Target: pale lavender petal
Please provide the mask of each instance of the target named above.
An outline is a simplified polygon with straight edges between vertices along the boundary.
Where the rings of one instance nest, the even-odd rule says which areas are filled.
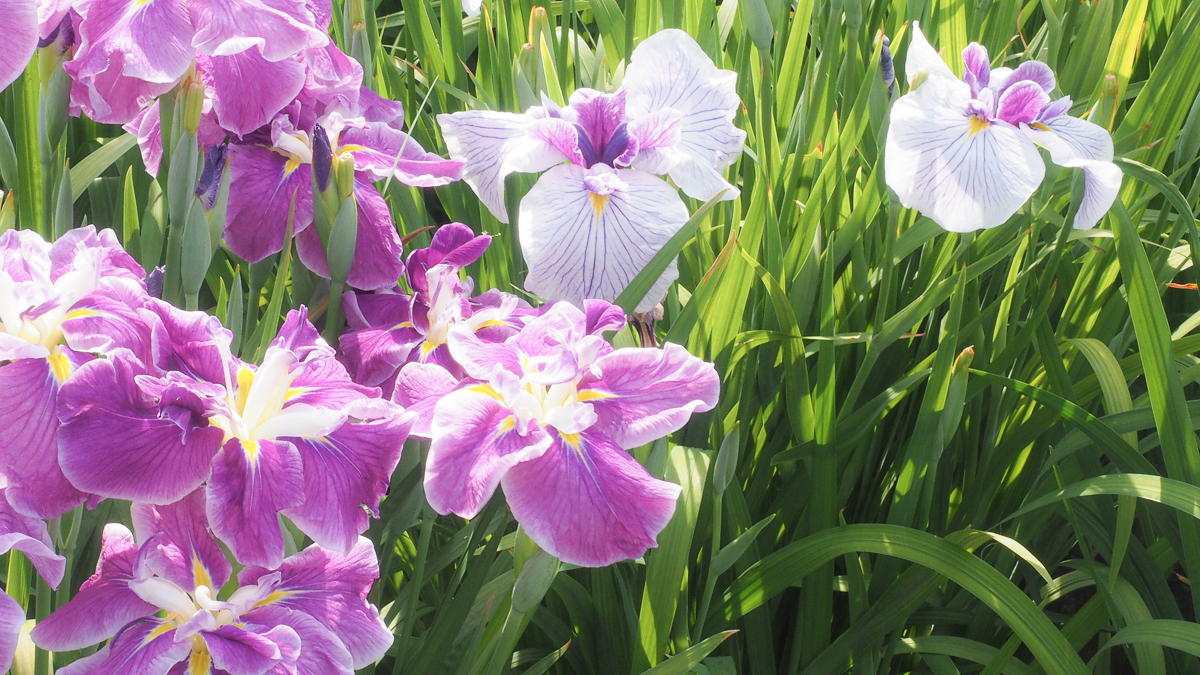
[[[958,81],[958,79],[928,41],[921,30],[919,22],[913,21],[913,31],[909,46],[906,53],[905,73],[907,81],[910,85],[919,72],[923,70],[927,71],[929,76]]]
[[[683,114],[673,108],[665,108],[638,117],[627,124],[627,133],[640,151],[637,157],[638,168],[655,173],[665,173],[670,170],[669,165],[658,170],[647,166],[643,153],[649,154],[647,151],[659,148],[673,148],[678,145],[681,139]]]
[[[213,460],[212,476],[208,484],[207,515],[214,533],[229,546],[238,561],[247,564],[276,567],[283,562],[284,544],[278,515],[281,510],[300,505],[304,498],[303,463],[299,452],[291,443],[279,440],[265,440],[244,443],[234,438],[226,444]]]
[[[171,400],[160,405],[146,397],[136,383],[137,367],[131,357],[119,354],[112,358],[95,360],[80,368],[59,391],[59,414],[62,424],[59,433],[59,460],[64,474],[77,488],[106,497],[159,504],[168,504],[179,500],[197,488],[210,475],[212,459],[222,443],[223,432],[204,420],[202,401],[182,390],[174,390]]]
[[[205,491],[202,487],[172,505],[156,506],[145,504],[132,504],[131,515],[137,539],[143,543],[142,557],[156,574],[186,589],[192,589],[202,585],[214,589],[220,589],[230,577],[232,568],[210,531],[207,524]]]
[[[294,630],[286,626],[278,626],[259,633],[254,624],[247,624],[242,627],[231,625],[220,626],[215,630],[202,633],[202,638],[211,656],[213,667],[224,671],[231,675],[264,675],[276,667],[287,673],[294,666],[301,650],[301,640]]]
[[[22,551],[38,572],[51,586],[56,588],[62,579],[65,568],[65,557],[56,554],[45,523],[38,518],[22,514],[13,508],[6,497],[7,490],[0,488],[0,554],[13,550]]]
[[[1005,89],[998,100],[997,117],[1002,120],[1012,125],[1029,124],[1038,118],[1046,104],[1050,101],[1049,97],[1037,83],[1028,81],[1023,81]]]
[[[296,675],[353,675],[353,661],[349,652],[335,633],[321,624],[315,619],[299,611],[276,604],[268,604],[256,608],[242,615],[243,620],[266,626],[287,626],[293,629],[300,639],[302,646],[295,664]]]
[[[111,523],[104,527],[100,554],[96,572],[82,584],[78,592],[65,605],[37,624],[31,636],[35,644],[49,651],[69,651],[93,645],[113,636],[126,624],[136,619],[154,614],[159,609],[143,600],[127,585],[134,577],[134,568],[138,549],[131,532],[122,525]]]
[[[545,452],[551,443],[550,436],[535,422],[521,424],[489,385],[479,385],[447,394],[436,405],[431,428],[432,441],[427,457],[424,484],[429,505],[442,514],[454,513],[465,518],[473,518],[490,498],[506,472],[520,462],[534,458]]]
[[[1000,85],[1001,95],[1005,90],[1022,82],[1032,82],[1036,84],[1047,94],[1051,93],[1056,85],[1055,77],[1052,69],[1047,65],[1038,61],[1024,61]]]
[[[448,335],[449,348],[455,362],[473,379],[487,381],[498,367],[517,375],[523,372],[522,357],[514,346],[506,343],[489,343],[482,340],[468,329],[455,327]]]
[[[104,278],[115,277],[139,281],[145,278],[145,271],[137,261],[125,251],[111,229],[96,230],[95,226],[89,225],[85,227],[70,229],[56,240],[49,250],[49,257],[52,265],[50,278],[54,281],[71,272],[82,271]]]
[[[567,160],[568,156],[554,146],[538,137],[533,130],[539,125],[565,125],[575,132],[565,120],[544,122],[523,114],[487,111],[465,111],[437,116],[451,158],[463,162],[463,177],[495,217],[506,224],[508,219],[504,201],[504,178],[512,172],[540,172]]]
[[[373,290],[394,287],[404,270],[402,259],[402,243],[392,221],[387,205],[372,183],[367,180],[365,174],[358,172],[355,179],[355,194],[358,212],[358,228],[354,257],[347,280],[350,286],[364,290]],[[314,227],[297,235],[297,247],[299,256],[307,268],[328,279],[329,269],[319,235]]]
[[[48,360],[44,358],[31,358],[14,361],[0,367],[0,390],[7,393],[0,397],[0,473],[8,482],[7,499],[20,512],[40,518],[54,518],[82,503],[86,495],[75,488],[64,476],[58,460],[58,430],[60,425],[56,412],[56,405],[60,384]]]
[[[312,358],[305,362],[299,375],[293,380],[284,409],[285,413],[292,405],[305,404],[316,408],[340,411],[348,415],[353,415],[351,408],[355,405],[371,400],[380,401],[380,391],[374,387],[364,386],[352,381],[343,365],[334,358],[323,356]]]
[[[4,16],[4,21],[0,23],[0,42],[5,48],[0,51],[0,90],[5,89],[22,74],[35,52],[38,41],[38,18],[37,3],[33,0],[0,0],[0,16]]]
[[[13,663],[21,630],[26,620],[26,613],[17,601],[3,592],[0,596],[0,671],[7,672]]]
[[[51,245],[35,232],[31,230],[9,230],[0,235],[0,261],[3,261],[3,270],[16,282],[25,282],[50,276],[51,264],[49,256]]]
[[[147,172],[153,176],[157,176],[163,153],[158,102],[156,101],[151,105],[144,109],[132,120],[123,126],[124,130],[136,136],[143,162]]]
[[[267,61],[279,61],[294,55],[307,47],[323,47],[329,38],[315,27],[315,19],[302,0],[191,0],[189,6],[196,31],[192,44],[196,49],[210,56],[231,56],[257,45]]]
[[[289,215],[294,200],[293,233],[301,233],[312,223],[312,182],[310,165],[291,162],[281,155],[261,146],[233,144],[229,149],[231,180],[226,224],[224,230],[224,238],[231,251],[247,261],[258,262],[283,249]]]
[[[367,87],[359,87],[358,105],[354,108],[357,114],[369,122],[381,122],[397,128],[403,126],[404,116],[404,109],[401,102],[383,98],[378,93]]]
[[[989,86],[991,71],[990,61],[987,48],[973,41],[963,50],[962,55],[964,62],[964,80],[971,88],[973,94],[977,94],[981,90]]]
[[[377,609],[366,601],[372,585],[379,576],[378,561],[371,541],[361,536],[349,554],[342,554],[313,545],[286,559],[279,568],[281,579],[275,593],[260,605],[289,608],[310,616],[337,635],[351,654],[354,669],[365,668],[385,654],[393,641],[392,633],[383,622]],[[270,570],[251,565],[237,575],[242,586],[255,583]]]
[[[356,169],[367,172],[373,180],[383,180],[390,176],[405,184],[420,187],[436,187],[448,184],[462,178],[463,162],[428,153],[413,139],[401,131],[382,123],[368,123],[365,128],[349,127],[342,132],[338,142],[344,151],[349,151],[354,158]]]
[[[401,368],[396,378],[392,401],[402,406],[406,411],[417,414],[417,419],[411,431],[413,435],[430,439],[434,409],[441,398],[455,389],[460,381],[446,369],[438,365],[422,363],[410,363]]]
[[[1038,121],[1047,122],[1052,119],[1066,114],[1072,106],[1072,100],[1070,96],[1065,96],[1047,104],[1040,113]]]
[[[221,126],[240,137],[244,136],[267,124],[301,92],[306,80],[305,65],[294,58],[271,62],[265,59],[257,46],[233,55],[215,56],[197,55],[197,63],[204,74],[205,83],[213,99],[213,107]]]
[[[999,121],[985,123],[974,121],[964,112],[970,96],[964,84],[931,78],[916,90],[898,99],[892,108],[885,154],[885,179],[905,207],[916,209],[949,231],[964,232],[1001,225],[1033,194],[1044,176],[1044,164],[1036,146],[1009,124]]]
[[[658,32],[645,40],[634,50],[622,87],[628,92],[626,116],[630,121],[667,109],[680,113],[679,128],[680,142],[669,150],[676,156],[669,169],[670,178],[689,196],[705,202],[724,190],[722,201],[737,198],[738,190],[724,179],[724,169],[736,161],[741,154],[746,134],[732,123],[741,103],[736,90],[736,73],[718,68],[692,37],[675,28]]]
[[[648,173],[632,170],[613,170],[601,164],[587,170],[568,164],[545,173],[521,202],[519,227],[521,245],[529,270],[524,287],[547,300],[564,299],[578,305],[590,297],[613,301],[690,217],[676,190],[660,179]],[[639,312],[647,311],[663,299],[678,274],[674,260],[636,307]],[[602,189],[610,194],[597,194],[587,180],[596,177],[616,178]]]
[[[304,502],[284,512],[300,529],[318,544],[331,550],[348,553],[369,525],[368,513],[378,519],[378,507],[388,488],[390,479],[414,420],[412,415],[406,415],[397,407],[391,407],[391,416],[371,421],[346,423],[335,431],[319,439],[290,439],[303,458],[304,484]]]
[[[590,431],[564,437],[555,432],[552,446],[541,456],[511,467],[502,480],[505,495],[514,517],[535,543],[564,562],[589,567],[599,567],[644,555],[647,549],[657,546],[656,538],[672,517],[681,487],[654,478],[636,461],[604,435]]]

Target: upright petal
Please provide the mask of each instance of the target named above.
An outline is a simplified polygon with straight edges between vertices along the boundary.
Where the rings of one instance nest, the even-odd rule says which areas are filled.
[[[228,545],[238,561],[247,564],[277,567],[284,559],[284,541],[278,517],[279,511],[300,505],[304,498],[303,462],[297,449],[290,442],[267,440],[243,443],[234,438],[226,444],[213,460],[213,475],[209,482],[207,508],[208,518],[215,534]]]
[[[1000,95],[997,104],[997,118],[1013,125],[1028,124],[1036,120],[1050,101],[1048,94],[1035,82],[1024,81],[1009,87]]]
[[[656,538],[672,517],[681,487],[654,478],[627,453],[602,434],[589,430],[580,434],[563,436],[555,432],[552,446],[539,457],[512,467],[502,480],[505,495],[515,518],[533,541],[560,560],[582,566],[599,567],[644,555],[647,549],[657,546]]]
[[[43,358],[18,359],[0,367],[0,391],[8,393],[0,398],[0,474],[8,480],[7,499],[19,512],[45,519],[56,517],[81,503],[86,497],[66,479],[59,465],[58,454],[58,430],[60,425],[56,412],[57,398],[60,384],[49,359]],[[61,354],[51,359],[66,359]]]
[[[34,0],[0,0],[0,16],[6,17],[0,28],[0,44],[5,45],[5,49],[0,51],[0,90],[4,89],[21,75],[35,52],[38,41],[38,27],[37,4]]]
[[[1038,61],[1024,61],[1001,83],[993,83],[993,85],[999,84],[999,93],[1003,94],[1005,90],[1022,82],[1031,82],[1039,86],[1046,94],[1050,94],[1056,86],[1056,80],[1052,69],[1047,65]]]
[[[404,442],[413,423],[413,415],[404,414],[394,406],[389,417],[366,422],[347,423],[325,437],[309,439],[290,439],[298,450],[303,461],[304,483],[304,502],[286,510],[285,514],[319,545],[331,550],[348,553],[369,525],[368,511],[378,519],[378,505],[387,491],[391,475],[400,457]]]
[[[451,158],[464,163],[462,176],[497,219],[505,223],[509,222],[504,202],[504,178],[512,172],[540,172],[569,159],[567,153],[543,139],[576,133],[569,123],[562,119],[551,118],[535,119],[528,115],[488,111],[464,111],[451,114],[440,114],[438,118]]]
[[[906,55],[905,71],[906,79],[910,85],[920,71],[925,70],[932,77],[946,78],[954,81],[958,80],[947,64],[932,47],[920,29],[919,22],[914,21],[912,35]]]
[[[227,219],[224,231],[224,238],[231,251],[250,262],[258,262],[283,249],[289,215],[294,201],[293,233],[300,233],[312,223],[311,165],[296,163],[262,146],[233,144],[228,148],[231,175]]]
[[[657,177],[637,170],[615,170],[599,164],[588,170],[572,165],[565,165],[548,171],[522,199],[519,224],[521,245],[529,270],[525,287],[547,300],[565,299],[579,306],[587,297],[613,301],[688,219],[688,210],[674,189]],[[673,261],[636,309],[645,312],[666,297],[667,289],[679,274]],[[606,185],[595,185],[596,178],[609,179]]]
[[[885,173],[887,184],[896,192],[903,206],[917,209],[949,231],[965,232],[1002,225],[1032,195],[1044,176],[1044,165],[1036,147],[1015,128],[1001,121],[984,122],[965,112],[970,93],[964,84],[932,78],[915,91],[902,97],[893,105],[885,154]]]
[[[213,99],[213,108],[222,127],[242,137],[270,123],[272,119],[300,93],[306,82],[305,64],[295,59],[267,61],[258,47],[251,48],[229,56],[206,56],[198,53],[197,63],[202,69],[205,81]]]
[[[1097,224],[1118,196],[1123,175],[1120,169],[1112,162],[1113,146],[1111,138],[1106,130],[1099,126],[1081,119],[1060,115],[1023,129],[1027,135],[1040,145],[1049,149],[1052,161],[1060,166],[1083,169],[1085,178],[1085,191],[1074,221],[1075,229],[1091,229]]]
[[[156,504],[168,504],[179,500],[197,488],[210,475],[212,459],[222,443],[223,431],[209,425],[202,415],[203,409],[198,399],[177,398],[162,406],[146,397],[135,381],[138,370],[132,357],[119,354],[109,359],[97,359],[80,368],[60,390],[59,401],[59,460],[64,474],[77,488],[107,497]]]
[[[132,504],[131,515],[138,540],[142,541],[142,558],[157,575],[173,582],[182,588],[189,589],[205,586],[214,589],[220,589],[230,577],[232,568],[210,531],[207,524],[205,489],[200,488],[174,504],[163,506]]]
[[[308,47],[323,47],[328,41],[327,35],[315,28],[315,18],[302,0],[192,0],[189,5],[196,33],[192,44],[200,51],[211,56],[231,56],[257,45],[267,61],[279,61],[294,55]]]
[[[393,287],[403,273],[402,246],[386,203],[364,173],[357,172],[355,182],[355,194],[358,212],[358,228],[354,257],[348,277],[349,286],[367,291]],[[297,249],[300,258],[309,269],[324,277],[329,278],[329,267],[319,236],[314,227],[297,235]]]
[[[104,527],[100,555],[95,573],[81,585],[80,589],[65,605],[37,624],[31,636],[36,645],[49,651],[69,651],[91,646],[115,635],[129,622],[152,615],[159,609],[143,600],[128,587],[134,576],[134,568],[138,549],[131,532],[122,525],[110,523]]]
[[[432,443],[428,453],[424,483],[428,501],[435,510],[443,514],[454,513],[465,518],[473,518],[490,498],[505,473],[518,463],[535,458],[547,450],[552,439],[536,424],[521,424],[489,385],[480,385],[446,395],[436,406],[431,427]]]
[[[971,87],[972,93],[976,94],[989,86],[991,72],[990,61],[987,48],[975,42],[973,42],[964,49],[962,55],[964,62],[964,81]]]
[[[735,199],[739,191],[724,179],[722,171],[740,156],[746,134],[732,123],[741,102],[736,91],[736,72],[718,69],[693,38],[676,28],[658,32],[646,39],[634,50],[622,87],[628,92],[626,115],[630,121],[668,109],[679,112],[679,143],[672,148],[678,156],[669,171],[671,177],[689,197],[706,201],[725,189],[723,200]]]
[[[259,607],[277,606],[292,609],[312,617],[335,634],[350,652],[355,670],[365,668],[385,654],[393,641],[392,633],[383,622],[377,610],[367,600],[372,584],[379,576],[378,561],[371,541],[361,536],[348,554],[342,554],[313,545],[286,559],[279,568],[280,582],[275,592],[261,603]],[[258,581],[269,570],[251,565],[238,574],[239,582],[244,586]],[[246,616],[258,616],[256,608]]]

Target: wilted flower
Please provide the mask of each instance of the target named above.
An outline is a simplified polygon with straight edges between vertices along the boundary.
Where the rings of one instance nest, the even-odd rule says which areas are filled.
[[[393,638],[365,596],[379,572],[371,542],[360,537],[345,555],[313,546],[284,560],[277,571],[251,567],[238,574],[239,588],[222,601],[217,595],[231,576],[231,568],[205,524],[203,489],[170,506],[133,505],[132,513],[138,541],[122,524],[107,524],[96,573],[86,581],[74,598],[35,627],[32,636],[36,644],[52,652],[79,649],[113,638],[104,648],[59,672],[76,674],[150,675],[154,673],[251,673],[284,672],[300,675],[348,674],[383,656]]]
[[[0,555],[16,550],[22,552],[38,572],[52,587],[57,588],[64,575],[66,563],[65,557],[56,554],[45,523],[36,518],[24,515],[14,510],[6,498],[5,489],[0,488]],[[19,635],[26,618],[25,611],[10,594],[0,592],[0,672],[7,672],[13,661]]]
[[[719,380],[714,368],[671,342],[663,350],[647,348],[614,350],[600,335],[624,327],[622,310],[603,301],[586,301],[584,312],[561,301],[527,323],[520,333],[499,344],[485,343],[464,327],[450,329],[449,352],[477,383],[447,394],[435,406],[425,480],[427,500],[439,512],[474,517],[500,484],[513,514],[534,542],[562,561],[597,567],[644,554],[673,515],[680,487],[654,478],[627,451],[681,429],[692,413],[710,410],[718,402]]]
[[[406,277],[414,292],[411,296],[398,292],[346,293],[345,300],[351,331],[342,335],[339,344],[341,358],[356,383],[383,387],[385,396],[393,394],[393,400],[420,416],[413,433],[427,435],[433,407],[439,397],[455,387],[466,374],[451,356],[447,341],[451,329],[458,326],[470,331],[486,342],[501,342],[517,332],[523,318],[536,314],[523,300],[494,289],[472,298],[473,280],[460,278],[460,269],[478,260],[492,240],[489,236],[475,236],[470,228],[460,223],[450,223],[438,229],[429,247],[412,252],[408,257]]]
[[[1092,229],[1115,200],[1123,174],[1113,163],[1113,143],[1106,129],[1066,114],[1071,105],[1071,98],[1050,99],[1056,81],[1050,67],[1038,61],[1023,62],[1017,69],[991,68],[986,48],[974,42],[963,51],[965,82],[958,79],[935,52],[914,21],[914,32],[907,55],[906,72],[911,88],[892,108],[885,154],[885,178],[904,206],[918,210],[949,231],[964,232],[993,227],[1006,222],[1032,195],[1043,180],[1045,167],[1037,146],[1048,148],[1052,160],[1060,166],[1084,169],[1085,192],[1073,223],[1077,229]]]
[[[7,497],[20,512],[42,518],[56,517],[82,502],[85,495],[69,483],[60,469],[58,458],[59,421],[55,411],[61,385],[91,356],[85,352],[102,350],[100,345],[78,343],[64,335],[64,324],[87,313],[87,298],[96,290],[127,286],[133,293],[144,293],[142,267],[123,251],[112,231],[90,227],[71,230],[52,245],[30,230],[10,230],[0,236],[0,364],[0,428],[0,478],[8,484]]]
[[[590,89],[577,89],[562,109],[548,100],[522,114],[485,111],[470,111],[438,116],[452,158],[465,161],[463,176],[498,220],[509,222],[504,205],[504,177],[513,172],[546,172],[520,203],[519,236],[529,271],[525,288],[547,299],[566,299],[578,305],[586,298],[615,299],[690,216],[675,188],[653,174],[668,175],[688,196],[705,201],[725,191],[722,199],[734,199],[738,191],[723,179],[722,171],[740,155],[745,133],[732,125],[739,101],[735,88],[736,73],[718,69],[691,36],[672,28],[649,37],[635,49],[621,88],[611,95]],[[661,301],[678,273],[674,261],[636,309],[645,312]]]
[[[152,298],[129,310],[110,298],[96,297],[96,309],[112,319],[97,319],[89,326],[94,335],[116,335],[128,347],[81,367],[60,396],[60,457],[64,472],[78,488],[103,496],[153,504],[173,503],[207,481],[207,512],[214,531],[243,563],[277,566],[285,554],[280,512],[323,547],[347,553],[368,525],[368,510],[375,515],[414,418],[380,397],[379,390],[355,385],[307,319],[305,309],[291,312],[257,368],[230,355],[231,334],[214,318],[199,312],[184,312]]]

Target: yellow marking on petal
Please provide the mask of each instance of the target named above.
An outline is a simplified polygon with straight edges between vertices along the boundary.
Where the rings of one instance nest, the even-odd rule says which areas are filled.
[[[196,587],[205,586],[211,588],[213,584],[210,576],[198,557],[193,555],[193,575]]]
[[[968,138],[985,129],[990,125],[990,122],[977,116],[972,115],[969,120],[969,126],[970,130]]]
[[[235,403],[236,411],[239,415],[244,413],[248,397],[253,384],[255,375],[254,371],[244,366],[238,369],[237,380],[237,393]]]
[[[102,312],[96,310],[85,308],[81,308],[72,311],[67,314],[64,320],[67,320],[97,316],[103,316]]]
[[[194,644],[189,663],[188,671],[188,675],[210,675],[212,671],[211,668],[211,657],[206,647],[201,639],[199,649]]]
[[[285,164],[285,177],[289,176],[298,169],[302,162],[298,158],[290,157]]]
[[[1039,122],[1035,122],[1029,125],[1031,128],[1043,131],[1052,132],[1052,129],[1043,123]]]
[[[339,151],[339,155],[343,153],[359,151],[367,149],[365,147],[357,144],[349,144],[340,146]]]
[[[256,463],[257,455],[259,451],[259,446],[258,442],[251,440],[240,440],[241,444],[245,453],[250,463],[252,464]]]
[[[134,6],[136,7],[140,7],[145,5],[148,4],[154,0],[135,0]]]
[[[391,330],[395,330],[403,328],[414,328],[414,325],[410,321],[406,321],[395,325]]]
[[[258,607],[278,602],[295,593],[295,591],[275,591],[253,606]]]
[[[601,195],[594,193],[590,194],[592,206],[595,214],[596,222],[598,223],[609,197],[606,195]]]
[[[47,358],[53,373],[60,384],[64,382],[70,375],[73,369],[72,365],[65,355],[61,353],[54,353]]]
[[[155,639],[175,629],[177,627],[169,623],[162,623],[154,628],[146,637],[142,643],[143,647]]]
[[[475,327],[476,332],[477,331],[484,328],[494,326],[507,326],[512,325],[507,322],[502,320],[495,319],[486,321]]]
[[[503,401],[503,399],[499,393],[489,384],[481,384],[468,388],[468,390],[476,393],[480,393],[494,398]]]
[[[515,428],[515,422],[513,416],[511,415],[502,420],[497,430],[496,436],[499,436],[512,430]]]
[[[576,433],[560,433],[561,439],[578,452],[580,449],[580,434]]]
[[[420,346],[420,359],[423,361],[440,345],[425,339]]]
[[[296,387],[288,389],[285,395],[285,402],[290,401],[296,397],[300,396],[314,389],[313,387]]]
[[[605,399],[614,397],[616,395],[596,390],[587,389],[576,392],[576,400],[580,402]]]

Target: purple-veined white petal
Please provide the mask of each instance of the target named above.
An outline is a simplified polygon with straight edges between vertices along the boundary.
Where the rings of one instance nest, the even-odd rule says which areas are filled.
[[[625,559],[641,557],[647,549],[657,545],[656,538],[672,517],[681,487],[653,478],[640,464],[601,433],[586,431],[581,434],[563,435],[553,431],[553,444],[538,457],[511,467],[502,480],[505,496],[516,519],[533,541],[560,560],[581,566],[600,567]]]
[[[943,78],[958,81],[958,79],[938,53],[930,44],[920,28],[919,22],[914,21],[912,26],[913,30],[908,49],[906,53],[905,74],[907,82],[911,85],[914,79],[922,70],[927,71],[930,77]]]
[[[560,146],[575,137],[576,131],[567,121],[559,118],[534,118],[529,115],[488,111],[464,111],[451,114],[442,114],[437,116],[451,159],[463,162],[463,178],[498,220],[508,223],[504,200],[504,178],[512,172],[540,172],[569,159],[568,154],[545,139],[561,140]]]
[[[0,0],[0,16],[5,17],[0,27],[0,41],[5,47],[0,53],[0,90],[4,89],[23,73],[34,53],[38,42],[38,13],[36,0]]]
[[[240,562],[277,568],[284,559],[284,543],[278,515],[280,511],[302,504],[304,497],[303,463],[300,454],[290,442],[279,440],[241,441],[229,440],[212,461],[212,477],[209,482],[207,505],[208,519],[215,534],[226,543]]]
[[[670,177],[688,196],[705,201],[726,189],[722,201],[737,198],[738,190],[724,179],[722,171],[740,156],[746,133],[732,124],[741,101],[736,92],[736,72],[718,69],[693,38],[676,28],[658,32],[646,39],[634,50],[623,84],[627,94],[626,118],[632,123],[639,118],[669,109],[679,112],[678,128],[679,142],[670,148],[659,147],[660,154],[668,151],[675,156],[668,164]],[[640,166],[636,157],[633,165]]]
[[[519,230],[522,248],[529,270],[525,287],[547,300],[564,299],[580,306],[587,297],[613,301],[690,217],[676,190],[650,173],[633,170],[614,170],[601,164],[588,169],[566,164],[545,173],[521,201]],[[644,313],[662,300],[678,274],[674,260],[636,308]]]
[[[916,209],[950,231],[965,232],[1002,225],[1032,195],[1044,176],[1044,164],[1035,146],[1017,128],[1000,121],[985,122],[965,112],[970,96],[969,88],[961,82],[932,78],[916,90],[902,97],[893,105],[885,154],[885,175],[887,183],[896,193],[904,206]]]
[[[1053,162],[1059,166],[1083,169],[1085,178],[1085,190],[1074,220],[1074,228],[1079,229],[1090,229],[1096,226],[1118,196],[1123,174],[1113,162],[1113,144],[1110,136],[1105,129],[1088,121],[1059,114],[1039,123],[1021,128],[1036,143],[1048,149]]]

